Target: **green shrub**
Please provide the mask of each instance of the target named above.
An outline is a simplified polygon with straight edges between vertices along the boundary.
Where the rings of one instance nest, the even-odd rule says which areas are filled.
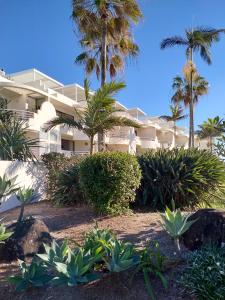
[[[79,170],[80,162],[85,158],[81,156],[75,156],[67,157],[63,154],[59,153],[50,153],[42,155],[42,159],[47,169],[47,198],[57,205],[73,205],[77,203],[84,203],[84,196],[80,187],[79,180]]]
[[[177,208],[181,208],[188,207],[193,208],[204,201],[206,193],[214,193],[222,189],[225,181],[225,165],[213,154],[207,151],[194,149],[175,149],[171,150],[166,150],[150,151],[137,158],[139,162],[142,172],[142,177],[141,186],[137,193],[136,204],[143,206],[147,206],[154,209],[164,210],[166,206],[171,206],[171,200],[174,200]]]
[[[88,157],[81,163],[80,170],[80,177],[81,185],[85,193],[87,199],[95,208],[98,213],[109,213],[118,214],[122,213],[128,209],[130,203],[134,201],[135,196],[135,192],[139,185],[140,184],[141,172],[136,158],[130,154],[119,152],[106,152],[102,153],[98,153]]]
[[[190,295],[202,300],[225,300],[225,248],[220,249],[213,246],[209,246],[195,252],[191,255],[189,259],[187,268],[184,272],[184,274],[181,281],[186,290],[190,293]]]

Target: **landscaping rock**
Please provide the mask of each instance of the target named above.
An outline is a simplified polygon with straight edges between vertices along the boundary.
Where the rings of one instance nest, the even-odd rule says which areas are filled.
[[[221,246],[225,243],[225,210],[209,209],[200,209],[190,217],[189,220],[197,220],[183,236],[183,241],[185,246],[190,250],[195,250],[200,248],[204,245],[211,243]]]
[[[34,219],[35,218],[30,218],[25,220],[19,224],[14,223],[8,227],[8,230],[14,232],[12,236],[3,244],[0,245],[0,260],[12,261],[19,258],[23,260],[27,257],[35,255],[37,253],[42,253],[44,249],[43,247],[43,243],[50,244],[52,241],[48,228],[42,220]]]

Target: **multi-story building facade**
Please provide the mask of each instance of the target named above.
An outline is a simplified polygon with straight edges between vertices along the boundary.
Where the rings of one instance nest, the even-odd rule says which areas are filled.
[[[77,84],[65,85],[35,69],[31,69],[11,74],[7,76],[2,70],[0,73],[0,96],[6,98],[9,102],[8,109],[14,111],[19,117],[27,122],[27,137],[38,139],[41,147],[36,149],[36,155],[39,156],[44,153],[53,152],[60,152],[68,155],[75,154],[84,154],[89,152],[89,139],[85,134],[76,129],[69,129],[60,125],[47,132],[45,131],[46,123],[57,116],[62,115],[72,118],[74,117],[73,110],[75,106],[78,110],[85,106],[85,99],[84,88]],[[184,128],[177,127],[175,137],[173,130],[173,123],[164,121],[158,117],[148,117],[145,112],[138,108],[129,109],[117,101],[115,106],[123,110],[118,113],[122,116],[133,119],[142,126],[137,129],[129,127],[116,127],[111,131],[107,132],[105,138],[106,148],[109,150],[117,150],[137,154],[142,153],[149,149],[181,147],[187,147],[188,143],[188,134]],[[198,146],[203,147],[207,147],[207,143],[196,140]]]

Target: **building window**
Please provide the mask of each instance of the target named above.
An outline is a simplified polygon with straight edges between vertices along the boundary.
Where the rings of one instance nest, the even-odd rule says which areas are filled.
[[[62,139],[61,142],[61,149],[64,150],[70,151],[71,150],[70,147],[70,140],[68,140]]]

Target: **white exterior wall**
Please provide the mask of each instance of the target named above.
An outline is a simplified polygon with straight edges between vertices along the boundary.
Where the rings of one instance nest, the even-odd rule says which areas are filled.
[[[37,201],[43,200],[45,197],[45,169],[42,163],[35,164],[31,162],[5,161],[0,161],[0,174],[1,178],[4,174],[9,178],[17,176],[16,183],[21,187],[27,187],[25,188],[32,187],[35,191],[35,192],[39,194]],[[7,210],[15,207],[21,205],[14,194],[5,198],[1,199],[2,204],[0,206],[0,213]]]
[[[47,122],[56,117],[56,110],[73,116],[73,107],[80,108],[85,107],[84,96],[84,89],[76,84],[65,86],[53,79],[37,70],[32,69],[16,73],[11,75],[12,81],[0,75],[0,80],[1,94],[11,101],[9,105],[9,109],[13,109],[28,112],[34,112],[28,121],[29,129],[36,132],[36,136],[39,138],[41,147],[38,154],[54,151],[61,152],[61,139],[67,139],[75,142],[75,152],[85,152],[89,151],[89,138],[81,132],[75,129],[69,129],[65,127],[59,126],[53,129],[49,132],[45,132],[45,126]],[[151,149],[166,148],[170,148],[183,146],[187,147],[187,138],[186,134],[182,128],[177,127],[177,133],[175,141],[172,130],[172,124],[168,123],[157,117],[149,117],[142,111],[138,108],[128,109],[118,102],[114,105],[123,110],[118,115],[129,118],[138,122],[143,127],[138,129],[130,128],[117,127],[106,134],[105,141],[107,149],[120,150],[126,151],[133,154]],[[208,145],[204,141],[200,143],[200,147],[204,148]],[[11,86],[7,89],[9,83],[16,86],[14,90]],[[36,110],[35,98],[38,103],[38,110]],[[70,147],[69,156],[71,151],[72,147]],[[22,87],[17,85],[22,83]],[[32,98],[28,95],[32,94]]]

